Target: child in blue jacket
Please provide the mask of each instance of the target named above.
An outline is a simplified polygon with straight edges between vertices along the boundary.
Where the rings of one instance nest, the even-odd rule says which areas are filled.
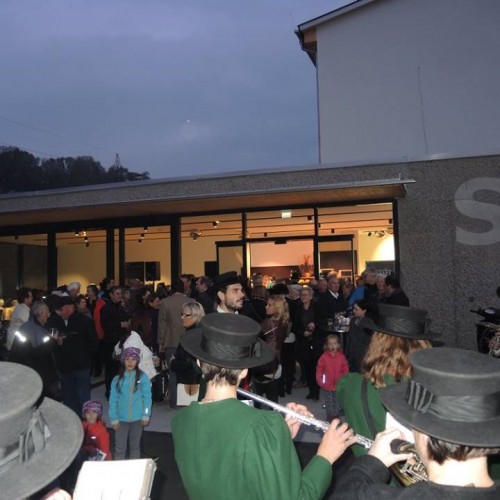
[[[150,419],[152,402],[151,384],[147,375],[137,367],[140,360],[140,350],[134,347],[122,349],[120,373],[112,380],[109,403],[109,417],[115,434],[114,460],[125,460],[128,440],[129,448],[129,459],[140,459],[140,443],[144,425],[148,425]]]

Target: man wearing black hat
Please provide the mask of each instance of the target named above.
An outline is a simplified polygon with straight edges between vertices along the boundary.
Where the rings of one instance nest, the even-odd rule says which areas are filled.
[[[47,327],[56,329],[61,340],[61,344],[56,346],[55,353],[56,364],[61,374],[61,386],[63,403],[75,411],[77,415],[81,415],[81,408],[84,402],[90,399],[91,385],[90,377],[91,355],[96,350],[97,338],[93,322],[87,317],[76,311],[74,302],[69,296],[59,298],[55,305],[56,309],[47,322]]]
[[[390,475],[387,467],[409,456],[395,455],[391,452],[390,444],[393,439],[401,437],[399,431],[389,429],[379,434],[374,445],[367,456],[358,458],[351,468],[340,480],[334,493],[333,499],[426,499],[455,500],[500,499],[500,483],[492,480],[487,471],[487,456],[500,454],[500,371],[496,360],[476,352],[450,348],[437,348],[418,351],[409,356],[414,375],[410,381],[380,390],[383,403],[396,420],[413,431],[416,451],[426,468],[429,481],[416,483],[407,488],[396,490],[386,484]]]
[[[245,295],[240,279],[235,271],[230,271],[217,276],[214,280],[214,284],[217,294],[217,302],[218,304],[216,312],[220,313],[238,313],[243,307]]]
[[[205,398],[180,411],[171,421],[176,461],[186,490],[191,500],[236,499],[240,500],[322,498],[331,481],[331,465],[355,439],[345,424],[337,426],[340,422],[336,420],[326,432],[315,456],[302,472],[291,438],[297,434],[300,423],[288,416],[286,422],[278,413],[261,410],[246,405],[236,398],[238,384],[247,375],[248,369],[268,363],[275,355],[264,341],[259,338],[260,326],[248,317],[232,314],[210,314],[202,319],[200,326],[181,338],[181,344],[187,351],[198,359],[207,387]],[[292,403],[287,406],[293,410],[308,414],[306,407]]]

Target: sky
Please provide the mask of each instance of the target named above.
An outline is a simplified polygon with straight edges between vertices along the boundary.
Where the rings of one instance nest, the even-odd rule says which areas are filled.
[[[0,146],[11,145],[27,150],[39,157],[92,156],[107,168],[113,164],[117,152],[124,167],[137,172],[148,171],[152,179],[318,164],[318,139],[315,67],[301,47],[294,32],[297,25],[351,2],[344,0],[0,0]]]

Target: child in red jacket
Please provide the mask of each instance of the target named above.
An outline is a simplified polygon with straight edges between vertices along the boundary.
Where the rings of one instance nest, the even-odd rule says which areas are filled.
[[[336,397],[336,386],[341,377],[349,372],[347,359],[342,352],[339,335],[331,334],[326,337],[324,347],[324,352],[318,360],[316,371],[316,383],[323,389],[325,396],[326,420],[330,422],[335,418],[341,417],[343,413]]]
[[[89,460],[112,460],[110,448],[110,439],[108,431],[104,423],[101,419],[102,413],[102,404],[98,401],[90,400],[83,404],[82,412],[84,419],[82,423],[84,432],[84,439],[82,448]]]

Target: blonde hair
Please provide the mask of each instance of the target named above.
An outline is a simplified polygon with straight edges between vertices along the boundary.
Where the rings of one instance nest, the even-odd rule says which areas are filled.
[[[189,310],[190,313],[192,318],[196,325],[198,325],[203,317],[205,316],[205,312],[201,304],[197,302],[187,302],[182,305],[181,311],[184,312],[185,309]]]
[[[371,382],[376,388],[385,387],[384,375],[392,375],[398,383],[405,377],[410,377],[412,373],[409,358],[410,353],[421,349],[433,347],[430,341],[410,339],[374,331],[368,349],[362,363],[361,370],[365,379]]]
[[[274,306],[277,313],[271,318],[279,321],[284,325],[286,325],[290,322],[290,318],[288,304],[285,298],[279,295],[270,295],[267,302],[271,302]]]

